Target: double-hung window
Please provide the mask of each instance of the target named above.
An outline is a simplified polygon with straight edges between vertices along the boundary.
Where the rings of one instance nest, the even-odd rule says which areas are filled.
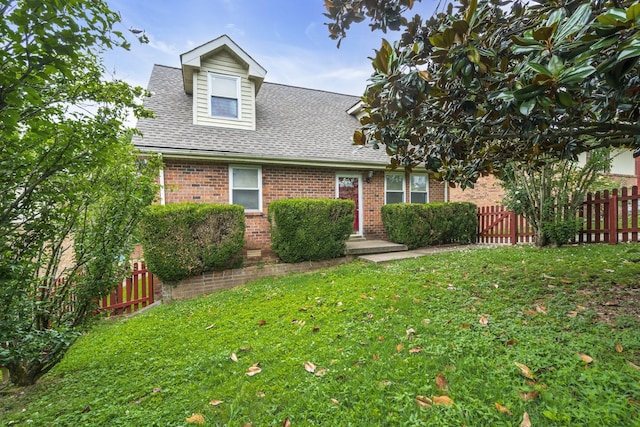
[[[230,179],[230,203],[244,206],[245,211],[254,212],[258,212],[262,211],[262,171],[260,166],[230,166],[229,171]]]
[[[210,115],[215,117],[236,118],[240,118],[240,78],[238,77],[209,73]]]
[[[410,174],[410,203],[429,203],[428,186],[428,174]]]
[[[398,203],[403,203],[405,200],[405,173],[387,173],[385,176],[385,204]]]

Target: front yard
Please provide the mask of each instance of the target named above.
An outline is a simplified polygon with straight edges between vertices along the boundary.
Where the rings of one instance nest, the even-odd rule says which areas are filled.
[[[59,365],[32,388],[1,391],[0,424],[58,425],[163,426],[183,425],[204,420],[204,425],[259,426],[302,425],[521,426],[584,425],[633,426],[640,420],[640,244],[623,244],[615,246],[594,245],[556,249],[518,248],[485,249],[437,255],[382,265],[357,262],[316,273],[269,279],[194,300],[166,305],[133,318],[105,321],[77,342]]]

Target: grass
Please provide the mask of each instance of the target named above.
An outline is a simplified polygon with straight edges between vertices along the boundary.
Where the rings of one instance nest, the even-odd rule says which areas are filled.
[[[556,249],[504,248],[442,254],[382,265],[357,262],[311,274],[265,279],[246,286],[189,301],[169,304],[132,318],[101,322],[73,346],[61,363],[34,387],[5,392],[0,409],[0,424],[58,425],[163,426],[187,425],[186,418],[201,413],[207,425],[281,425],[288,418],[292,425],[364,426],[382,425],[441,426],[519,426],[526,411],[533,425],[640,426],[640,244],[612,246],[594,245]],[[421,407],[415,397],[448,396],[454,403]],[[305,370],[305,361],[315,363],[317,376]],[[245,374],[257,362],[261,371],[252,377]],[[578,353],[594,359],[589,364]],[[512,414],[499,411],[496,402]],[[215,407],[211,400],[223,401]]]

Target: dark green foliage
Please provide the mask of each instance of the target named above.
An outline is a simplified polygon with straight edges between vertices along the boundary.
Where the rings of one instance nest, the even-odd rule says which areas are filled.
[[[471,203],[461,202],[454,202],[450,203],[408,204],[390,204],[382,207],[382,220],[390,241],[405,244],[411,249],[419,247],[449,243],[471,243],[475,241],[477,230],[477,206]]]
[[[174,283],[184,278],[200,274],[207,271],[239,267],[242,263],[241,252],[244,246],[244,235],[245,225],[243,207],[236,205],[202,204],[190,203],[179,203],[181,204],[155,205],[149,208],[141,224],[142,243],[148,268],[165,283]]]
[[[556,245],[561,246],[566,243],[575,238],[576,236],[582,228],[583,224],[583,220],[580,218],[571,218],[573,219],[558,220],[546,223],[543,226],[543,232],[547,241]]]
[[[353,230],[355,204],[351,200],[317,199],[287,199],[272,202],[269,206],[269,219],[271,226],[272,249],[284,262],[298,262],[310,260],[320,260],[338,257],[344,254],[345,244]]]

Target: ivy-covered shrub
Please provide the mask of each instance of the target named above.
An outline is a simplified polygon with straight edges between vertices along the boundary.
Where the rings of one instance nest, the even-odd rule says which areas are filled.
[[[475,204],[464,202],[452,202],[448,203],[410,204],[403,203],[386,205],[382,207],[382,220],[389,239],[394,242],[405,244],[411,249],[420,247],[450,243],[471,243],[476,241],[477,229],[477,208]]]
[[[244,210],[242,206],[232,205],[181,203],[179,204],[157,205],[149,207],[141,223],[141,238],[147,267],[165,283],[174,283],[182,279],[208,271],[239,267],[243,260],[241,254],[244,244],[244,233],[245,229]]]
[[[310,260],[322,260],[338,257],[344,254],[345,244],[353,230],[355,204],[352,200],[329,199],[285,199],[272,202],[269,206],[268,218],[271,226],[271,233],[272,249],[280,259],[286,262],[298,262]]]

